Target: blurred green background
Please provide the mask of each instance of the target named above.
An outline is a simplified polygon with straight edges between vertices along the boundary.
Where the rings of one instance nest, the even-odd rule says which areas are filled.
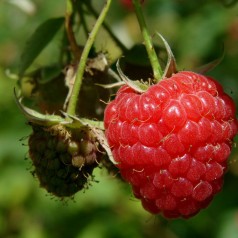
[[[168,221],[159,216],[153,216],[144,211],[139,203],[131,194],[129,187],[98,168],[95,172],[98,183],[94,182],[88,190],[78,193],[74,198],[61,201],[53,197],[40,188],[38,182],[31,174],[32,169],[31,162],[27,158],[27,138],[31,132],[30,128],[14,102],[13,89],[16,83],[15,75],[20,61],[20,55],[27,40],[34,31],[38,25],[49,18],[63,16],[65,9],[65,1],[21,0],[0,0],[0,131],[0,238],[59,238],[63,237],[94,238],[140,238],[144,237],[179,238],[214,238],[236,238],[238,233],[238,149],[234,149],[229,161],[229,170],[226,175],[224,187],[221,193],[217,195],[211,205],[196,216],[188,220],[181,219]],[[176,57],[179,69],[195,69],[221,56],[224,48],[224,57],[221,63],[208,74],[216,78],[224,87],[227,93],[238,103],[238,5],[236,1],[216,0],[211,1],[175,0],[148,0],[144,7],[145,14],[151,33],[160,32],[167,40],[171,46]],[[134,14],[121,6],[118,1],[114,0],[107,21],[115,33],[128,48],[142,41],[138,26]],[[54,61],[54,54],[59,47],[60,40],[56,37],[35,61],[35,67],[41,66]],[[110,39],[100,37],[101,32],[97,41],[98,50],[107,51],[111,61],[115,60],[121,53]],[[94,0],[96,6],[99,10],[104,1]]]

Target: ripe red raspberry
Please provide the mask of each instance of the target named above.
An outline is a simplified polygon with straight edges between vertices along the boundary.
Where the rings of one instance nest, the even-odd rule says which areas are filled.
[[[223,182],[223,177],[227,167],[227,160],[231,151],[232,139],[237,133],[237,120],[235,116],[235,106],[232,100],[223,90],[221,86],[211,78],[191,72],[183,72],[176,73],[170,78],[164,79],[157,84],[152,86],[144,93],[139,93],[127,86],[123,86],[118,92],[115,99],[106,107],[104,120],[107,139],[118,167],[124,180],[130,183],[135,197],[141,200],[144,208],[154,214],[162,213],[166,218],[190,217],[196,214],[202,209],[208,206],[215,194],[221,190]]]

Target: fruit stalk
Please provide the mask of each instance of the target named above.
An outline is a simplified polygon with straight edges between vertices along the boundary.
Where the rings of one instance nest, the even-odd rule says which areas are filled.
[[[112,0],[107,0],[90,34],[88,38],[81,56],[76,74],[75,82],[74,83],[72,93],[70,97],[69,104],[68,103],[67,113],[70,115],[75,115],[76,113],[76,108],[78,97],[82,82],[84,72],[89,52],[95,40],[97,34],[105,18],[110,7],[111,3]]]
[[[159,62],[156,52],[152,43],[150,35],[148,31],[147,27],[142,10],[140,2],[140,0],[132,0],[137,18],[139,23],[143,38],[144,38],[144,42],[148,55],[152,68],[155,80],[157,81],[155,82],[159,82],[162,77],[163,73],[162,69]]]

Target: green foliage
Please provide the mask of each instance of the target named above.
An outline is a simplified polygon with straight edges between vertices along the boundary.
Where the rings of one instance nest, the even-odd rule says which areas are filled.
[[[238,184],[238,150],[234,148],[229,164],[223,191],[217,196],[209,207],[190,220],[177,220],[167,221],[159,216],[153,216],[145,212],[138,201],[131,194],[129,187],[113,176],[107,174],[104,170],[98,169],[95,175],[98,182],[93,182],[89,189],[84,192],[77,194],[73,200],[60,201],[48,195],[39,185],[38,181],[30,174],[33,169],[27,153],[27,140],[31,130],[26,124],[26,120],[17,107],[13,95],[13,89],[16,84],[16,79],[12,79],[6,76],[6,70],[14,71],[16,67],[16,62],[20,62],[20,70],[22,74],[33,64],[34,68],[44,68],[42,75],[42,84],[51,80],[53,76],[58,75],[59,69],[47,68],[48,56],[55,56],[55,49],[49,47],[48,43],[53,43],[59,51],[59,41],[54,37],[63,25],[63,14],[61,10],[64,6],[63,1],[47,1],[35,0],[36,11],[28,14],[4,1],[0,3],[0,65],[0,173],[0,237],[9,238],[101,238],[152,238],[156,237],[167,238],[236,238],[238,231],[237,221],[238,207],[238,194],[236,193]],[[215,0],[209,1],[173,0],[147,0],[144,10],[152,35],[156,32],[160,33],[167,39],[171,46],[180,69],[194,69],[215,59],[221,55],[223,44],[225,49],[224,58],[220,64],[209,73],[222,83],[225,89],[235,100],[238,106],[238,63],[238,20],[237,16],[238,6],[235,1]],[[123,65],[125,74],[136,79],[144,78],[150,73],[152,69],[141,67],[149,62],[141,56],[145,54],[141,48],[132,47],[142,41],[133,13],[121,7],[118,1],[113,1],[111,9],[106,21],[120,39],[131,51],[124,55],[105,31],[101,30],[99,36],[96,40],[95,48],[99,51],[107,52],[112,63],[120,56],[128,55],[128,61]],[[84,45],[85,33],[81,27],[76,37],[80,45]],[[166,62],[165,51],[162,44],[159,49],[162,62]],[[93,0],[96,9],[100,9],[103,1]],[[91,18],[87,16],[89,29],[94,22]],[[133,70],[132,75],[128,74],[128,67]],[[44,19],[48,19],[54,17],[58,17],[42,23]],[[22,61],[17,57],[23,52]],[[46,47],[47,53],[41,54]],[[235,3],[228,7],[229,2]],[[28,44],[23,48],[23,42]]]
[[[62,26],[64,22],[64,18],[63,17],[59,17],[59,18],[50,19],[41,24],[36,30],[27,42],[22,54],[21,58],[21,62],[19,66],[19,75],[22,76],[27,69],[33,62],[36,58],[52,39],[58,31]]]

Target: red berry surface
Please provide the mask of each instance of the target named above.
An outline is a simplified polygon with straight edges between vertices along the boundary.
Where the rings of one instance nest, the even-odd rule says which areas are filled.
[[[158,84],[151,86],[145,93],[139,93],[127,86],[121,87],[116,96],[106,107],[104,121],[107,139],[120,172],[125,181],[131,184],[134,196],[141,200],[143,207],[148,211],[154,214],[162,213],[164,217],[171,218],[183,217],[187,218],[195,215],[202,209],[208,206],[212,199],[222,188],[224,174],[227,167],[227,160],[231,150],[233,137],[237,134],[237,120],[235,114],[235,106],[233,101],[223,90],[220,84],[211,78],[188,71],[176,73],[170,78],[163,79]]]

